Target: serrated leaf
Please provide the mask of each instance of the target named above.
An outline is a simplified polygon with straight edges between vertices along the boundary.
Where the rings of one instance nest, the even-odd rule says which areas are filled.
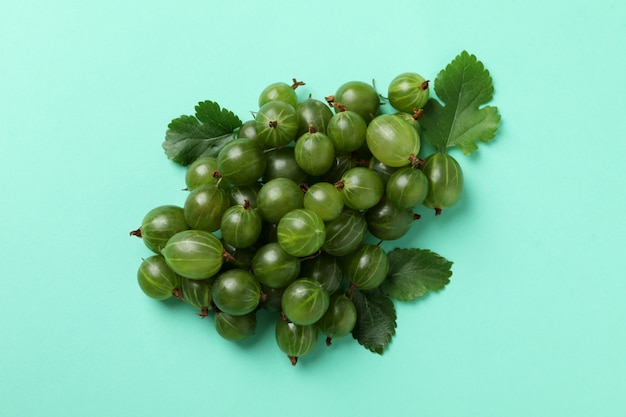
[[[434,90],[437,96],[445,105],[431,97],[424,109],[424,113],[420,120],[423,131],[424,139],[437,149],[445,151],[449,147],[457,146],[466,155],[473,153],[478,147],[476,141],[487,142],[495,137],[495,133],[499,126],[500,117],[496,106],[483,106],[493,98],[494,89],[489,72],[475,56],[463,51],[439,73],[434,82]]]
[[[429,250],[413,248],[405,249],[397,248],[389,252],[389,260],[390,266],[388,274],[381,287],[384,293],[400,301],[411,301],[426,294],[430,291],[437,291],[446,286],[450,281],[452,262]]]
[[[231,133],[236,129],[242,125],[241,120],[232,112],[226,109],[220,107],[217,103],[208,100],[199,103],[195,107],[196,113],[196,117],[207,129],[211,127],[211,131],[216,136],[220,136],[227,133]]]
[[[162,145],[168,158],[184,166],[188,165],[200,157],[211,156],[216,156],[221,148],[227,143],[234,139],[234,131],[243,124],[241,120],[231,111],[222,108],[216,103],[208,100],[197,104],[195,116],[183,115],[171,121],[166,132],[165,140]]]
[[[355,288],[352,293],[352,298],[357,310],[357,321],[352,333],[353,337],[362,345],[367,349],[375,353],[382,354],[384,350],[391,341],[396,329],[396,314],[395,307],[392,300],[386,295],[378,289],[370,291],[361,291]]]

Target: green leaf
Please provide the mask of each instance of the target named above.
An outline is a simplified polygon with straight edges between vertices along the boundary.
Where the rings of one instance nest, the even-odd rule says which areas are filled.
[[[355,288],[352,293],[352,298],[357,310],[357,321],[352,333],[353,337],[362,345],[367,349],[375,353],[382,354],[384,350],[390,342],[395,333],[396,325],[396,314],[395,307],[392,300],[378,289],[369,291],[361,291]]]
[[[439,73],[435,80],[434,90],[438,98],[444,102],[445,106],[431,96],[424,109],[424,113],[420,120],[425,140],[439,150],[445,151],[449,147],[457,146],[464,154],[469,155],[478,149],[477,141],[487,142],[495,137],[495,133],[499,125],[500,117],[496,106],[482,106],[493,98],[494,89],[489,72],[475,56],[463,51]]]
[[[216,156],[221,148],[227,143],[234,139],[234,131],[242,125],[242,121],[233,113],[227,109],[223,109],[216,103],[208,100],[199,103],[195,108],[195,116],[183,115],[171,121],[166,132],[165,140],[162,145],[168,158],[184,166],[188,165],[200,157],[211,156]]]
[[[405,249],[397,248],[389,252],[389,260],[390,266],[388,274],[381,287],[382,291],[389,296],[401,301],[411,301],[426,294],[430,291],[436,291],[441,289],[450,282],[451,270],[452,263],[439,255],[428,250],[415,248]]]

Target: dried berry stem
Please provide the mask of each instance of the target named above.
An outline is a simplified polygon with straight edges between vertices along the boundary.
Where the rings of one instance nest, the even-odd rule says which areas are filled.
[[[418,109],[414,108],[413,110],[413,114],[412,116],[414,120],[418,120],[419,118],[423,116],[424,111],[423,108]]]
[[[172,291],[172,295],[176,298],[182,301],[185,301],[182,295],[182,291],[178,288],[174,288]]]
[[[201,317],[203,319],[208,316],[208,311],[209,313],[208,307],[203,307],[199,313],[196,314]]]
[[[301,81],[297,81],[297,79],[296,78],[292,78],[293,83],[291,87],[293,90],[297,89],[297,87],[305,85],[305,83]]]

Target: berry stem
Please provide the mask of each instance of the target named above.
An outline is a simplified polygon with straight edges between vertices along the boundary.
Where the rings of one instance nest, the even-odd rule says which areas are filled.
[[[182,295],[182,293],[180,289],[178,288],[174,288],[172,291],[172,295],[176,298],[182,301],[185,301]]]
[[[341,103],[333,103],[333,107],[339,110],[339,112],[345,112],[347,109],[345,105]]]
[[[341,179],[334,183],[334,187],[341,191],[344,188],[345,184],[345,180]]]
[[[313,124],[309,124],[308,131],[311,134],[317,133],[318,130],[316,128]]]
[[[226,262],[231,262],[236,261],[236,258],[226,250],[223,250],[222,255],[223,261]]]
[[[331,337],[327,337],[326,340],[326,344],[327,346],[331,346],[332,342],[332,338]]]
[[[426,90],[429,86],[429,84],[430,80],[428,80],[424,81],[424,82],[420,84],[419,88],[423,90]]]
[[[288,355],[288,357],[290,361],[293,366],[296,366],[298,359],[298,357],[296,356],[292,356]]]
[[[423,166],[425,162],[425,160],[420,158],[413,154],[412,153],[409,157],[409,160],[411,164],[412,168],[417,169],[421,169]]]
[[[352,300],[354,289],[356,289],[357,288],[355,284],[354,283],[350,283],[349,290],[348,288],[349,299]]]
[[[250,207],[250,201],[246,199],[244,199],[243,209],[246,210],[248,210]]]
[[[331,96],[326,96],[325,99],[328,104],[330,107],[334,107],[334,103],[335,97],[334,95],[329,95]]]
[[[305,85],[305,83],[301,81],[297,81],[297,79],[296,78],[292,78],[293,83],[291,87],[292,89],[296,90],[297,88],[297,87]]]
[[[203,319],[208,316],[208,307],[203,307],[199,313],[196,314],[199,316]]]
[[[276,120],[272,120],[268,122],[270,123],[268,124],[270,128],[276,128],[278,124],[278,122]]]
[[[435,208],[435,215],[437,216],[441,215],[442,211],[442,209],[440,208]]]
[[[423,116],[424,111],[423,108],[418,109],[414,108],[413,110],[413,114],[412,116],[414,120],[418,120],[419,118]]]
[[[415,214],[414,212],[413,217],[414,222],[415,220],[419,220],[421,217],[421,215],[416,213]]]
[[[139,228],[130,232],[130,236],[135,236],[139,238],[142,238],[142,235],[141,228]]]

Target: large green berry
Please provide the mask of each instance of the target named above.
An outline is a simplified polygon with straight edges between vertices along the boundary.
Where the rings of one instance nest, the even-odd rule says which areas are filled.
[[[325,102],[310,97],[299,103],[296,108],[296,111],[299,117],[299,127],[297,137],[309,131],[311,124],[318,132],[326,133],[328,124],[333,115],[332,111]]]
[[[342,105],[335,108],[339,112],[344,108],[357,113],[367,122],[371,121],[378,113],[380,106],[380,97],[373,85],[359,81],[351,81],[345,83],[338,88],[335,94],[334,99],[335,103]]]
[[[213,284],[213,300],[218,309],[232,315],[242,315],[247,314],[255,310],[260,302],[261,292],[260,284],[254,276],[248,271],[241,269],[232,269],[223,272],[218,276]]]
[[[423,108],[428,100],[429,96],[429,82],[419,74],[412,72],[407,72],[397,75],[390,83],[388,89],[388,98],[391,105],[396,109],[402,112],[409,113],[413,113],[414,110],[418,110]]]
[[[230,206],[230,202],[226,192],[215,184],[208,184],[199,186],[191,191],[186,198],[184,205],[184,212],[186,221],[191,228],[211,232],[217,231],[220,227],[221,221],[223,214]]]
[[[426,158],[422,169],[428,180],[429,186],[429,191],[423,203],[427,207],[435,209],[435,212],[438,216],[442,210],[453,206],[459,201],[462,195],[464,184],[464,178],[463,173],[459,164],[452,156],[442,153],[435,153]]]
[[[356,306],[350,298],[343,294],[339,294],[331,297],[329,307],[323,317],[319,320],[318,325],[321,332],[327,336],[326,344],[331,345],[331,339],[344,337],[352,332],[356,324],[357,316]]]
[[[259,96],[258,102],[259,108],[271,101],[279,101],[284,102],[294,107],[297,105],[297,99],[296,88],[305,83],[299,82],[294,79],[292,86],[284,82],[276,82],[269,85],[263,89]]]
[[[393,173],[388,180],[385,191],[387,197],[392,204],[401,209],[410,209],[422,203],[426,197],[428,190],[428,179],[422,170],[409,167],[403,167]]]
[[[414,162],[417,157],[421,144],[420,138],[415,128],[403,119],[391,114],[383,114],[375,118],[368,126],[366,132],[366,143],[373,156],[386,165],[393,167],[402,167]]]
[[[136,236],[142,239],[147,248],[155,253],[160,254],[162,249],[166,244],[168,240],[178,232],[189,229],[185,216],[183,208],[175,205],[163,205],[150,210],[143,218],[140,228],[130,232],[130,236]]]
[[[192,279],[203,279],[211,277],[219,271],[222,265],[224,248],[220,240],[212,234],[208,232],[199,230],[186,230],[176,234],[170,238],[165,247],[163,248],[162,253],[168,265],[175,272],[184,277]]]
[[[162,256],[158,255],[154,255],[143,260],[137,272],[137,281],[142,291],[148,296],[155,299],[162,300],[169,298],[180,289],[181,281],[181,277],[174,272],[167,264]]]
[[[256,252],[252,260],[252,271],[261,284],[274,288],[280,288],[286,286],[297,278],[301,267],[299,258],[288,254],[278,243],[274,242],[260,247]]]
[[[245,339],[251,336],[255,333],[257,323],[256,314],[257,313],[253,312],[243,315],[231,315],[222,311],[220,311],[215,314],[214,323],[218,334],[225,339],[230,341],[237,342]]]
[[[292,146],[283,146],[285,147],[275,148],[266,152],[266,169],[263,175],[263,182],[266,183],[273,179],[280,178],[286,178],[291,180],[298,184],[302,183],[307,179],[308,175],[297,163],[295,155],[295,148]]]
[[[257,241],[261,233],[262,225],[262,219],[256,209],[250,208],[248,203],[244,202],[244,205],[235,205],[228,208],[224,213],[221,220],[221,230],[222,238],[228,243],[237,248],[242,248],[249,247]]]
[[[390,202],[387,198],[383,198],[377,205],[367,210],[365,214],[365,218],[367,222],[369,232],[378,239],[385,240],[395,240],[400,238],[410,231],[414,221],[420,217],[413,213],[412,209],[403,209],[399,208]]]
[[[218,153],[217,160],[219,173],[224,180],[231,184],[236,186],[249,185],[255,183],[264,173],[266,166],[266,161],[263,151],[255,141],[245,138],[241,139],[236,139],[226,144]]]
[[[318,251],[322,246],[326,237],[326,232],[325,225],[321,218],[313,211],[305,209],[295,209],[284,215],[280,220],[277,227],[277,238],[280,245],[287,253],[293,256],[302,257],[311,255]]]
[[[359,211],[347,208],[346,207],[337,218],[326,223],[326,239],[322,247],[325,252],[334,256],[343,256],[350,253],[360,246],[363,242],[367,233],[367,223],[363,214]]]
[[[299,325],[308,325],[316,323],[325,313],[329,304],[329,293],[319,282],[306,278],[299,278],[287,286],[283,294],[281,302],[282,311],[289,320]]]
[[[329,294],[332,294],[341,288],[343,281],[343,270],[340,262],[337,257],[321,252],[318,256],[302,261],[300,272],[300,276],[319,282],[323,288],[327,290]]]
[[[313,351],[317,343],[318,331],[317,327],[313,325],[302,326],[282,319],[278,319],[276,324],[275,333],[276,341],[280,349],[288,356],[291,363],[295,366],[299,358]]]
[[[295,157],[298,165],[306,172],[311,175],[316,176],[322,175],[330,169],[334,162],[335,152],[334,147],[332,142],[326,134],[316,131],[312,125],[310,130],[299,138],[295,146]]]
[[[185,177],[185,182],[188,190],[192,190],[201,185],[208,184],[218,184],[219,180],[217,160],[215,157],[203,157],[198,159],[197,159],[188,166]]]
[[[353,209],[360,210],[364,210],[374,206],[378,203],[384,194],[384,185],[382,180],[378,174],[372,170],[364,167],[356,167],[347,171],[336,185],[340,189],[345,205]]]
[[[367,125],[364,119],[357,112],[345,110],[336,114],[330,119],[327,131],[328,136],[331,140],[337,152],[353,152],[360,148],[365,142],[365,136]]]
[[[289,211],[303,207],[303,192],[299,185],[292,180],[287,178],[275,178],[264,184],[257,195],[257,208],[263,220],[269,223],[278,223],[281,218]]]
[[[199,314],[202,318],[206,316],[211,305],[212,298],[211,279],[199,280],[195,280],[184,278],[182,278],[181,289],[183,298],[188,304],[196,309],[201,310]]]
[[[287,103],[280,101],[270,101],[261,106],[256,115],[255,124],[258,138],[264,148],[269,148],[280,147],[286,145],[296,138],[298,130],[298,116],[294,107]]]
[[[304,196],[304,208],[314,211],[324,222],[330,221],[336,219],[344,208],[344,201],[340,191],[332,184],[325,182],[318,182],[308,187]]]
[[[389,260],[386,251],[378,245],[365,244],[349,255],[345,261],[345,265],[344,269],[347,277],[355,286],[361,290],[370,290],[376,288],[383,282],[387,275],[389,268]]]

